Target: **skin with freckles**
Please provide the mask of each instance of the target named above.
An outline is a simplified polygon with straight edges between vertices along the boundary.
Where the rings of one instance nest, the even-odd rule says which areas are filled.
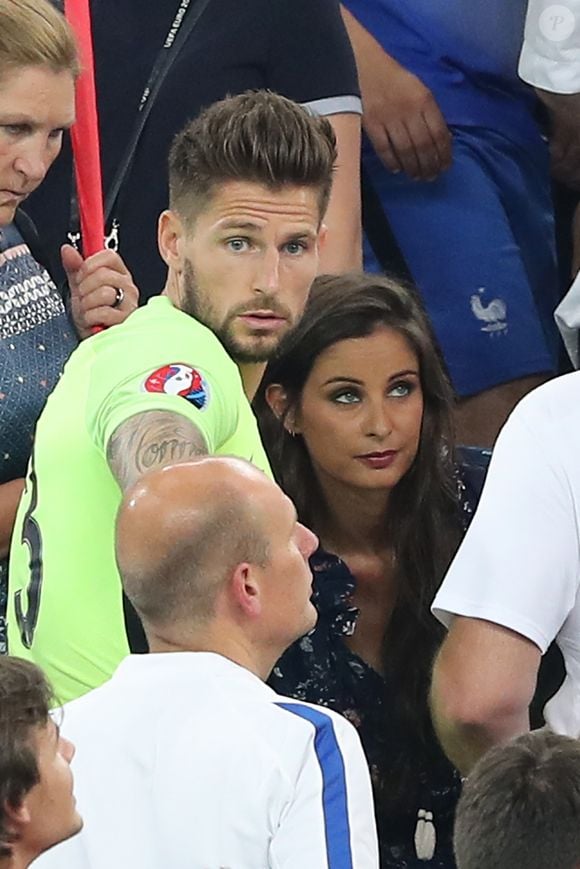
[[[63,132],[71,126],[74,120],[74,79],[70,72],[64,71],[56,73],[44,66],[29,66],[4,73],[0,80],[0,227],[11,223],[17,208],[31,192],[39,186],[61,149]]]

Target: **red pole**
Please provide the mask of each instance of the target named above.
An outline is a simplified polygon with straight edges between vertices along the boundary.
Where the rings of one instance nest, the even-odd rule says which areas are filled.
[[[76,35],[79,48],[82,70],[76,86],[76,120],[71,132],[82,240],[82,253],[86,257],[104,248],[104,217],[98,124],[90,11],[89,0],[65,0],[65,14]]]

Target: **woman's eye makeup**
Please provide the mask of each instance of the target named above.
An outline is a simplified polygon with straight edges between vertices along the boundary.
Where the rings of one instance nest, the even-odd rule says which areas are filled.
[[[334,392],[330,396],[330,400],[335,403],[344,404],[350,404],[358,402],[360,399],[359,393],[355,390],[351,388],[343,388]]]
[[[405,397],[411,394],[415,387],[414,383],[410,381],[400,381],[390,386],[389,391],[389,395],[395,397]]]
[[[341,404],[353,404],[361,401],[361,391],[353,387],[343,387],[330,393],[329,398],[331,402]],[[416,383],[410,380],[398,381],[388,386],[386,394],[390,397],[399,398],[405,398],[412,394],[416,387]]]

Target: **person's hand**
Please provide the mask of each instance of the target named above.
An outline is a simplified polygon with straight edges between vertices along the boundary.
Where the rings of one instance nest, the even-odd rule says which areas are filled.
[[[88,337],[95,326],[108,327],[121,323],[138,307],[139,292],[130,273],[118,253],[108,249],[104,249],[84,260],[78,251],[70,245],[63,245],[61,252],[62,261],[70,287],[72,316],[79,335],[83,338]]]
[[[375,39],[346,8],[340,7],[356,57],[363,103],[363,126],[377,154],[388,169],[394,173],[402,171],[412,178],[419,180],[433,180],[450,165],[452,157],[452,139],[450,131],[431,91],[414,75],[405,69],[385,51]]]
[[[363,99],[363,125],[378,155],[391,172],[404,171],[409,177],[419,180],[433,180],[450,165],[452,156],[452,141],[450,132],[432,93],[419,79],[381,50],[382,57],[375,56],[369,69],[370,75],[365,76],[365,85],[361,84]]]
[[[409,177],[419,180],[433,180],[452,163],[452,136],[432,93],[416,76],[406,70],[384,50],[378,42],[342,4],[341,11],[356,58],[363,104],[363,126],[378,155],[387,168],[394,173],[404,171]]]

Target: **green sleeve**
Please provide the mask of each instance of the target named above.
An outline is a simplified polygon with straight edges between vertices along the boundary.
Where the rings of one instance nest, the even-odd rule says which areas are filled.
[[[117,428],[128,418],[147,411],[166,411],[178,414],[192,421],[203,435],[210,454],[214,452],[233,435],[238,425],[239,403],[236,386],[241,389],[239,374],[235,367],[234,377],[217,374],[197,364],[195,360],[177,363],[190,368],[202,377],[205,400],[203,407],[199,408],[184,396],[148,391],[146,384],[155,372],[175,363],[175,357],[166,357],[167,361],[135,370],[117,382],[107,383],[96,365],[93,370],[94,388],[90,388],[87,410],[87,422],[94,443],[105,454],[109,440]]]

